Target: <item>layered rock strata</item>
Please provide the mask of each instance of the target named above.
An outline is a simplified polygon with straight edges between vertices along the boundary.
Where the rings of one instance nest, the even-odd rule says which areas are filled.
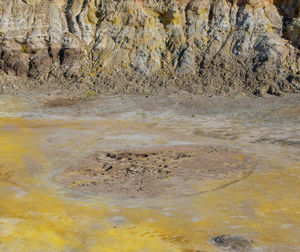
[[[37,83],[42,84],[49,82],[81,84],[86,83],[96,91],[137,92],[149,92],[162,87],[172,87],[195,93],[210,91],[217,93],[242,92],[254,94],[290,92],[300,92],[300,1],[296,0],[213,0],[186,0],[182,1],[166,0],[41,0],[0,0],[0,75],[2,79],[8,80],[7,76],[18,76],[13,80],[21,80],[34,88]]]

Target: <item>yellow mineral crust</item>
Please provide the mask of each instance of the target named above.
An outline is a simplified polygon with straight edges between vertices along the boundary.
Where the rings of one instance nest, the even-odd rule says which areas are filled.
[[[62,129],[79,130],[84,128],[79,122],[71,123],[63,123],[63,121],[54,121],[50,122],[17,118],[0,118],[0,207],[1,211],[0,222],[0,251],[66,251],[70,250],[87,251],[141,251],[146,248],[150,251],[196,251],[200,249],[204,251],[218,251],[209,241],[213,235],[228,233],[235,234],[249,234],[257,247],[268,247],[272,252],[272,244],[285,244],[286,247],[299,248],[300,204],[298,196],[300,195],[299,179],[300,173],[300,163],[294,163],[287,166],[277,165],[281,163],[277,159],[264,161],[266,166],[274,166],[273,170],[262,172],[256,172],[247,179],[218,191],[214,191],[192,196],[191,200],[192,204],[187,210],[183,204],[177,204],[176,208],[168,207],[172,200],[157,201],[164,210],[146,207],[144,202],[135,202],[132,207],[111,204],[113,200],[101,201],[96,197],[80,197],[72,199],[65,196],[60,187],[53,186],[53,182],[47,180],[43,174],[52,169],[51,162],[38,146],[44,141],[47,133],[51,129]],[[147,129],[148,125],[144,124],[135,125],[123,120],[109,123],[90,122],[89,127],[96,127],[102,125],[117,127],[121,124],[123,128]],[[210,189],[211,183],[208,179],[201,184],[201,189]],[[197,216],[189,215],[188,211],[199,214]],[[244,157],[235,157],[242,160]],[[38,171],[33,167],[39,167]]]

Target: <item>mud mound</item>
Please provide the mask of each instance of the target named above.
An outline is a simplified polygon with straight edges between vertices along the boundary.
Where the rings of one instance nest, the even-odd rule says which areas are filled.
[[[201,186],[201,181],[207,180],[218,181],[208,190],[215,190],[219,187],[223,187],[238,181],[251,174],[253,167],[253,163],[241,153],[237,151],[222,147],[200,146],[179,146],[177,147],[143,149],[128,151],[102,152],[98,152],[77,163],[74,167],[68,169],[63,173],[55,177],[56,181],[67,185],[73,189],[96,193],[111,193],[130,197],[147,196],[152,197],[160,195],[187,195],[206,191]],[[199,186],[200,190],[195,190],[195,186]]]

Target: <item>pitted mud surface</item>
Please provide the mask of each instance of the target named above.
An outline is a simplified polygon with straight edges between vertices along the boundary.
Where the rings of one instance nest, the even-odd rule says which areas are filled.
[[[247,239],[239,236],[225,235],[219,235],[221,236],[214,237],[212,241],[213,244],[222,248],[226,249],[226,250],[242,252],[248,252],[252,251],[251,248],[251,241],[250,241]]]
[[[218,180],[224,180],[222,187],[240,180],[250,175],[254,167],[254,162],[248,157],[241,152],[224,147],[202,146],[176,146],[172,147],[142,149],[127,151],[103,152],[98,152],[86,158],[74,167],[68,169],[63,173],[55,177],[56,181],[67,185],[73,189],[96,193],[109,193],[131,197],[147,196],[151,197],[169,195],[188,195],[202,192],[194,189],[203,179]],[[219,185],[212,189],[216,190]]]

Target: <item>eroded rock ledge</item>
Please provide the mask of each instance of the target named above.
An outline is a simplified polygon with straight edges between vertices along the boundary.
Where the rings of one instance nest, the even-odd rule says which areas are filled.
[[[300,92],[300,2],[296,0],[277,0],[273,1],[243,0],[193,0],[189,1],[137,0],[51,0],[2,0],[0,4],[0,91],[5,92],[10,82],[25,83],[26,88],[36,88],[38,84],[47,84],[50,89],[53,82],[58,86],[68,83],[79,88],[85,86],[96,91],[133,92],[149,92],[165,87],[197,93],[207,92],[224,93],[244,92],[250,94],[293,92]],[[20,85],[16,84],[14,89],[18,89]]]

